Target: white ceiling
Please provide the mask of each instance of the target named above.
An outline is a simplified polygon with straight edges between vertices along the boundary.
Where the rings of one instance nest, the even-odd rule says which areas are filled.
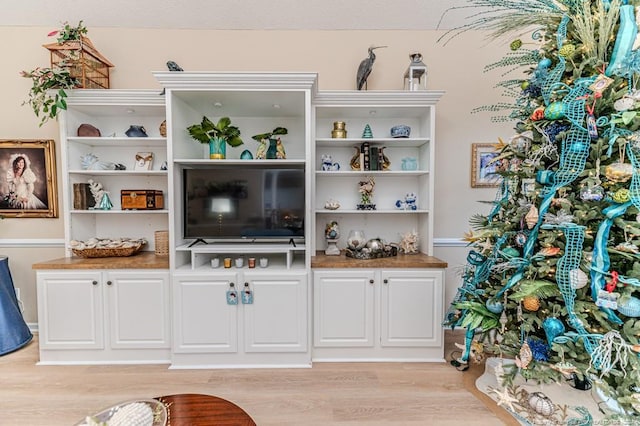
[[[439,28],[438,24],[446,9],[469,4],[468,0],[259,0],[58,0],[51,1],[33,0],[0,0],[0,26],[43,26],[58,29],[63,22],[75,24],[82,19],[88,28],[103,27],[184,29],[299,30],[418,30],[449,29],[463,25],[465,16],[472,14],[469,9],[457,9],[446,13]]]

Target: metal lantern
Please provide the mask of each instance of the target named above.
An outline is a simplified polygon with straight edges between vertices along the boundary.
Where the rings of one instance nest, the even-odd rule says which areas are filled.
[[[411,91],[426,90],[427,76],[427,66],[422,61],[422,55],[419,53],[414,53],[410,55],[411,62],[404,75],[404,89]]]

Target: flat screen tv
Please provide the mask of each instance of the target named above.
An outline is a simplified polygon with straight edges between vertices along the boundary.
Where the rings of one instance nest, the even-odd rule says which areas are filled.
[[[304,238],[305,202],[305,180],[303,165],[266,165],[246,167],[236,167],[215,166],[187,168],[183,169],[184,197],[183,225],[184,238],[197,241],[226,240],[252,241],[257,240],[294,241]]]

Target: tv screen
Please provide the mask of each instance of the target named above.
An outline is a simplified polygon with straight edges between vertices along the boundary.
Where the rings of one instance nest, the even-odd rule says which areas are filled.
[[[304,237],[305,201],[305,179],[303,166],[290,165],[285,167],[265,165],[257,168],[253,166],[249,168],[216,166],[183,169],[184,195],[184,237],[207,240],[226,239],[252,240],[263,239],[289,240]]]

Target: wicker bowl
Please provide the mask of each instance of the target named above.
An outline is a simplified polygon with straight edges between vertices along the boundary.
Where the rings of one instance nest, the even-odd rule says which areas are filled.
[[[142,244],[136,247],[120,248],[99,248],[81,249],[83,250],[76,249],[72,249],[72,252],[77,256],[83,258],[92,258],[115,257],[123,257],[130,256],[137,253],[142,249],[143,245]]]

